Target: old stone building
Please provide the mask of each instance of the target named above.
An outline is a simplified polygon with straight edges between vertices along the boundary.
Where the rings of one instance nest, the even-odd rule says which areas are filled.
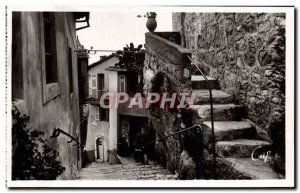
[[[78,80],[81,75],[77,61],[76,22],[82,19],[88,23],[89,13],[77,12],[78,13],[66,12],[12,12],[12,103],[22,115],[28,115],[29,119],[27,124],[29,128],[36,129],[44,133],[48,145],[59,153],[58,160],[65,169],[64,173],[58,179],[71,179],[81,167],[81,149],[72,143],[67,143],[70,139],[65,135],[61,134],[56,138],[50,138],[55,128],[59,128],[76,139],[80,140],[80,115],[79,98],[80,92]]]
[[[180,179],[209,178],[217,178],[211,174],[215,168],[218,179],[275,179],[284,177],[285,168],[284,164],[285,156],[285,126],[284,122],[285,112],[285,77],[285,35],[285,14],[249,13],[173,13],[173,28],[175,32],[164,32],[146,33],[146,57],[144,67],[145,92],[192,93],[196,94],[196,99],[194,105],[185,110],[168,111],[164,109],[151,109],[150,118],[158,138],[165,137],[186,128],[199,124],[201,129],[190,131],[156,144],[158,158],[173,172],[179,172]],[[212,89],[215,131],[214,141],[211,134],[212,128],[210,120],[209,91],[204,78],[195,67],[194,63],[207,75],[209,87]],[[271,152],[273,160],[265,164],[262,160],[254,162],[251,158],[252,152],[260,146]],[[218,165],[213,165],[214,150]]]

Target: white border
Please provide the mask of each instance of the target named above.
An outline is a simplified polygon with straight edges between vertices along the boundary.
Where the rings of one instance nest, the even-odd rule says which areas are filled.
[[[7,149],[7,168],[7,187],[77,187],[79,188],[86,187],[167,187],[224,187],[294,187],[294,103],[294,7],[156,7],[152,6],[134,7],[121,7],[117,6],[103,7],[99,7],[95,6],[91,7],[87,6],[50,6],[46,7],[42,6],[16,6],[7,8],[8,20],[8,48],[7,74],[11,74],[11,57],[10,53],[11,47],[11,18],[11,11],[43,11],[47,10],[58,11],[65,11],[116,12],[136,11],[138,12],[155,11],[178,12],[274,12],[286,12],[286,98],[286,179],[282,180],[199,180],[177,181],[145,181],[107,180],[103,181],[91,180],[41,181],[10,181],[11,163],[11,144],[10,127],[6,128],[7,137],[6,141]],[[11,107],[10,103],[11,99],[11,92],[7,92],[7,112],[11,112]],[[8,75],[8,91],[10,91],[11,83],[11,77]],[[11,117],[8,115],[6,125],[11,126]]]

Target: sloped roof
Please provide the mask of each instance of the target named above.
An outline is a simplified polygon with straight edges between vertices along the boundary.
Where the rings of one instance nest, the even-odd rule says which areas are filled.
[[[109,67],[104,70],[111,71],[123,72],[127,72],[127,69],[113,66],[111,66]]]
[[[89,68],[87,69],[90,69],[98,65],[99,65],[105,61],[109,59],[114,57],[118,57],[118,55],[114,53],[112,54],[102,58],[98,61],[94,63],[93,63],[87,67]]]

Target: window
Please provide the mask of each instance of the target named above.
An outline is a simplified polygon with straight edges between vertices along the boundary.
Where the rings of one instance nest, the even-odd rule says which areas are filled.
[[[92,74],[91,77],[91,94],[92,98],[100,98],[105,88],[104,81],[104,74]]]
[[[109,121],[109,109],[107,108],[100,108],[100,121]]]
[[[47,84],[51,83],[58,82],[57,69],[57,64],[55,58],[56,57],[55,50],[55,34],[54,17],[54,13],[48,12],[44,12],[43,14],[44,28],[44,42],[45,56],[46,76],[46,82]]]
[[[104,82],[104,74],[99,74],[97,75],[98,89],[98,98],[100,98],[104,92],[105,87]]]
[[[73,93],[73,77],[72,62],[72,50],[69,46],[68,48],[68,71],[69,81],[69,85],[70,93]]]
[[[12,81],[12,99],[24,99],[24,94],[23,96],[24,91],[23,86],[23,73],[22,52],[23,48],[22,45],[22,41],[23,35],[21,31],[21,12],[12,12],[12,58],[11,56],[12,62],[12,77],[11,75]]]
[[[98,121],[109,121],[109,109],[105,108],[98,107],[92,106],[91,110],[90,115],[91,122]]]
[[[91,93],[90,93],[92,98],[97,98],[97,75],[96,74],[92,74],[91,77]]]
[[[95,108],[92,108],[91,115],[91,119],[92,123],[94,121],[109,121],[109,109],[105,108],[98,107],[93,107]]]
[[[53,12],[42,12],[44,13],[40,13],[41,29],[41,49],[43,53],[41,60],[42,68],[43,93],[43,104],[44,104],[51,100],[60,94],[60,90],[58,82],[58,71],[57,56],[56,51],[57,53],[56,44],[56,36],[55,17],[55,13]]]
[[[97,79],[98,77],[98,89],[99,91],[103,91],[105,86],[104,85],[104,74],[98,74]]]
[[[126,92],[126,84],[125,75],[120,75],[119,78],[119,92]]]

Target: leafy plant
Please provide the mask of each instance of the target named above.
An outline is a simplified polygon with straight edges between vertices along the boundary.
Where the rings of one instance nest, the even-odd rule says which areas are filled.
[[[156,12],[148,12],[144,15],[143,16],[143,17],[152,18],[150,17],[155,18],[156,18],[156,14],[157,16]],[[141,15],[137,15],[137,17],[141,18],[142,16]]]
[[[123,48],[123,50],[116,51],[119,58],[119,62],[114,65],[117,67],[124,68],[128,70],[130,72],[132,72],[140,74],[142,73],[144,64],[145,56],[145,50],[141,48],[144,47],[140,44],[137,48],[135,48],[133,43],[130,43],[130,45],[126,44],[126,47]]]
[[[37,130],[33,130],[27,127],[26,123],[25,123],[29,116],[21,116],[17,110],[13,110],[12,114],[13,120],[12,137],[13,135],[12,144],[13,149],[12,156],[12,180],[54,180],[61,174],[65,171],[65,167],[61,166],[60,162],[56,160],[59,154],[56,150],[51,149],[46,143],[48,141],[43,138],[44,132]]]

